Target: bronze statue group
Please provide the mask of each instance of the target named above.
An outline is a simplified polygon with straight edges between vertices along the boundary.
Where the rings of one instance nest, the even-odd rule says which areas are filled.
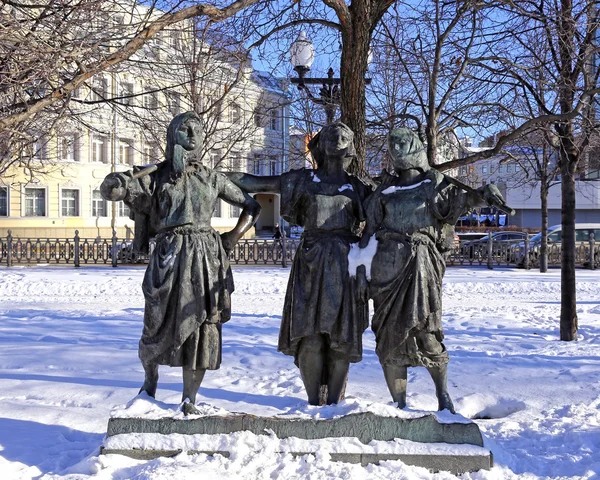
[[[155,397],[159,365],[183,367],[183,413],[196,414],[195,399],[206,370],[219,369],[222,349],[221,325],[230,319],[233,282],[228,256],[235,243],[254,225],[261,208],[249,194],[263,191],[281,194],[281,215],[286,221],[305,228],[291,267],[277,349],[295,358],[311,405],[338,403],[343,396],[350,364],[362,359],[362,336],[369,324],[368,299],[374,299],[374,314],[370,324],[376,336],[376,349],[390,393],[400,409],[406,407],[407,367],[425,366],[434,381],[440,410],[455,411],[447,387],[448,354],[442,340],[442,280],[445,270],[444,253],[452,247],[454,222],[467,210],[482,203],[502,202],[501,194],[493,184],[480,188],[477,196],[450,183],[446,176],[430,168],[422,142],[411,130],[401,129],[390,132],[388,146],[394,174],[384,173],[376,189],[346,171],[355,154],[352,131],[342,123],[327,124],[311,141],[308,146],[318,168],[294,170],[275,176],[255,176],[239,172],[219,173],[203,165],[196,157],[203,141],[201,119],[191,111],[175,117],[168,128],[165,161],[155,167],[108,175],[100,188],[105,199],[115,201],[123,200],[130,208],[136,221],[136,244],[143,248],[151,236],[157,240],[142,285],[145,299],[144,326],[138,352],[146,375],[141,391]],[[218,198],[244,209],[234,230],[220,235],[209,224]],[[354,243],[364,249],[376,241],[375,255],[353,272],[349,271],[349,255]]]

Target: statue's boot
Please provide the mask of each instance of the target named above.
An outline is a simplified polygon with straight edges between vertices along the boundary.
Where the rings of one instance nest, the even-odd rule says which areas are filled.
[[[447,388],[447,363],[440,366],[427,368],[435,385],[438,402],[438,411],[447,410],[454,414],[455,413],[455,409]]]
[[[324,340],[322,336],[318,334],[303,338],[299,344],[297,361],[308,398],[309,404],[319,406],[321,381],[324,365]]]
[[[157,388],[158,378],[158,364],[154,363],[142,363],[145,372],[145,376],[144,383],[140,389],[138,393],[139,394],[145,391],[149,397],[155,398]]]
[[[328,385],[327,402],[328,405],[339,403],[341,400],[345,391],[349,368],[349,361],[346,355],[329,349],[328,362],[328,376],[327,387]]]
[[[184,415],[195,414],[201,413],[195,407],[196,398],[197,394],[207,369],[193,369],[189,367],[183,367],[183,386],[182,403],[189,399],[189,402],[184,403],[183,408]]]
[[[394,402],[398,403],[398,408],[402,409],[406,407],[407,377],[407,367],[403,367],[391,364],[382,366],[385,379]]]

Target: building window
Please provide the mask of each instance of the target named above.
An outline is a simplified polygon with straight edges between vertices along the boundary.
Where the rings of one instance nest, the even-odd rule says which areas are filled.
[[[221,201],[220,199],[217,199],[214,210],[213,215],[213,217],[220,217],[222,216]]]
[[[158,96],[157,92],[153,92],[152,90],[147,89],[145,92],[143,100],[143,104],[144,108],[152,110],[156,110],[158,107]]]
[[[4,216],[4,217],[8,216],[8,187],[0,187],[0,216]]]
[[[134,161],[133,160],[133,148],[130,140],[120,139],[119,142],[119,164],[133,165]]]
[[[94,135],[92,142],[91,155],[91,161],[98,163],[108,163],[108,142],[106,137],[98,135]]]
[[[236,218],[240,216],[240,214],[241,210],[239,206],[234,205],[230,205],[230,217],[232,218]]]
[[[25,216],[46,216],[46,188],[25,188]]]
[[[254,118],[254,123],[255,127],[265,127],[265,119],[264,108],[261,106],[257,106],[254,110],[253,116]]]
[[[262,165],[264,162],[264,156],[261,154],[256,154],[255,156],[254,154],[254,159],[252,167],[252,169],[249,169],[251,174],[257,175],[261,175],[262,173]]]
[[[169,41],[171,48],[176,49],[180,49],[181,43],[181,31],[177,30],[172,30],[169,34]]]
[[[134,100],[133,96],[134,92],[134,87],[133,83],[129,82],[123,82],[121,86],[121,90],[120,94],[121,98],[120,102],[125,105],[134,105]]]
[[[499,164],[498,168],[498,172],[501,173],[505,172],[504,171],[504,165],[500,164]]]
[[[33,140],[28,143],[24,144],[22,148],[22,155],[29,158],[33,160],[42,160],[46,158],[46,149],[47,143],[44,137],[40,137]]]
[[[92,197],[92,217],[108,217],[107,201],[103,199],[101,195],[100,190],[93,190]]]
[[[238,172],[242,171],[242,160],[239,153],[232,153],[230,159],[230,171]]]
[[[279,131],[281,129],[280,114],[280,109],[278,108],[271,108],[269,112],[269,125],[271,130]]]
[[[156,146],[153,144],[147,143],[143,145],[142,154],[142,164],[147,165],[154,163],[156,163],[157,159]]]
[[[483,165],[481,167],[481,173],[483,174],[487,174],[487,166]]]
[[[121,202],[118,202],[118,215],[121,217],[129,217],[130,215],[130,209],[123,201],[119,201]]]
[[[513,171],[513,166],[511,164],[507,164],[506,167],[506,172],[508,173],[512,173]]]
[[[58,138],[58,147],[59,151],[58,153],[60,161],[79,161],[76,137],[73,135],[67,135]]]
[[[241,108],[238,104],[234,103],[230,103],[228,111],[229,115],[229,119],[228,119],[230,123],[234,123],[236,124],[240,122],[241,118]]]
[[[107,79],[101,76],[97,76],[93,78],[92,87],[92,92],[91,101],[101,101],[106,99],[108,88],[108,83]]]
[[[220,151],[215,151],[210,153],[210,168],[215,169],[220,168],[221,166],[221,155]]]
[[[160,58],[163,52],[163,48],[165,43],[163,37],[163,32],[159,31],[153,36],[147,44],[149,48],[148,55],[154,58]]]
[[[211,119],[210,122],[215,121],[219,122],[222,121],[223,115],[223,101],[218,96],[214,95],[210,95],[206,97],[206,108]]]
[[[273,176],[278,175],[280,174],[279,167],[279,163],[276,157],[269,157],[269,175]]]
[[[180,112],[181,101],[181,97],[179,93],[175,92],[169,92],[166,96],[167,103],[167,107],[169,111],[172,115],[178,115]]]
[[[79,190],[73,189],[63,189],[61,193],[62,196],[61,201],[61,216],[66,217],[70,217],[79,216]]]

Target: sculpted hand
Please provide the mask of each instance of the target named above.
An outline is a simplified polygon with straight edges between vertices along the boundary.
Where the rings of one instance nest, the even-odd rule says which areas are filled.
[[[359,298],[363,303],[367,303],[369,298],[369,288],[368,281],[366,275],[366,267],[363,265],[359,265],[357,269],[357,293]]]
[[[238,240],[237,235],[233,232],[229,231],[231,232],[225,232],[220,235],[224,250],[225,250],[228,255],[231,253],[234,247]]]
[[[102,183],[100,188],[102,196],[107,200],[114,201],[119,201],[124,199],[127,194],[127,188],[131,179],[131,172],[121,172],[117,173],[112,173],[107,176]]]
[[[493,184],[488,184],[483,187],[483,196],[485,200],[488,204],[493,205],[504,204],[504,199],[499,189]]]

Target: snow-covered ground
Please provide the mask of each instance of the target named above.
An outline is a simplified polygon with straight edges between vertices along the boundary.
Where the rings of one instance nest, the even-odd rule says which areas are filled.
[[[393,461],[370,467],[329,462],[327,452],[299,458],[274,453],[275,438],[244,433],[218,440],[236,448],[232,457],[197,455],[141,462],[116,455],[98,456],[111,412],[121,408],[136,396],[143,376],[136,352],[142,326],[143,302],[140,285],[144,268],[80,267],[0,267],[0,479],[29,478],[175,479],[198,478],[291,478],[404,479],[455,478],[447,473],[434,474]],[[449,384],[458,412],[478,422],[488,448],[492,449],[496,466],[490,471],[463,475],[472,479],[537,478],[597,478],[600,474],[600,272],[578,270],[579,342],[559,342],[560,288],[558,269],[545,274],[508,269],[449,268],[444,283],[444,317],[447,346],[450,352]],[[223,328],[224,346],[223,365],[219,371],[208,373],[200,390],[199,401],[230,411],[268,415],[303,410],[303,387],[292,359],[276,352],[278,329],[289,269],[247,267],[233,269],[237,289],[233,297],[233,318]],[[373,334],[366,332],[363,362],[351,366],[345,409],[357,402],[391,402],[374,349]],[[435,410],[436,402],[432,384],[425,369],[411,369],[409,375],[408,408],[415,410]],[[180,401],[181,370],[162,366],[157,401],[175,409]]]

